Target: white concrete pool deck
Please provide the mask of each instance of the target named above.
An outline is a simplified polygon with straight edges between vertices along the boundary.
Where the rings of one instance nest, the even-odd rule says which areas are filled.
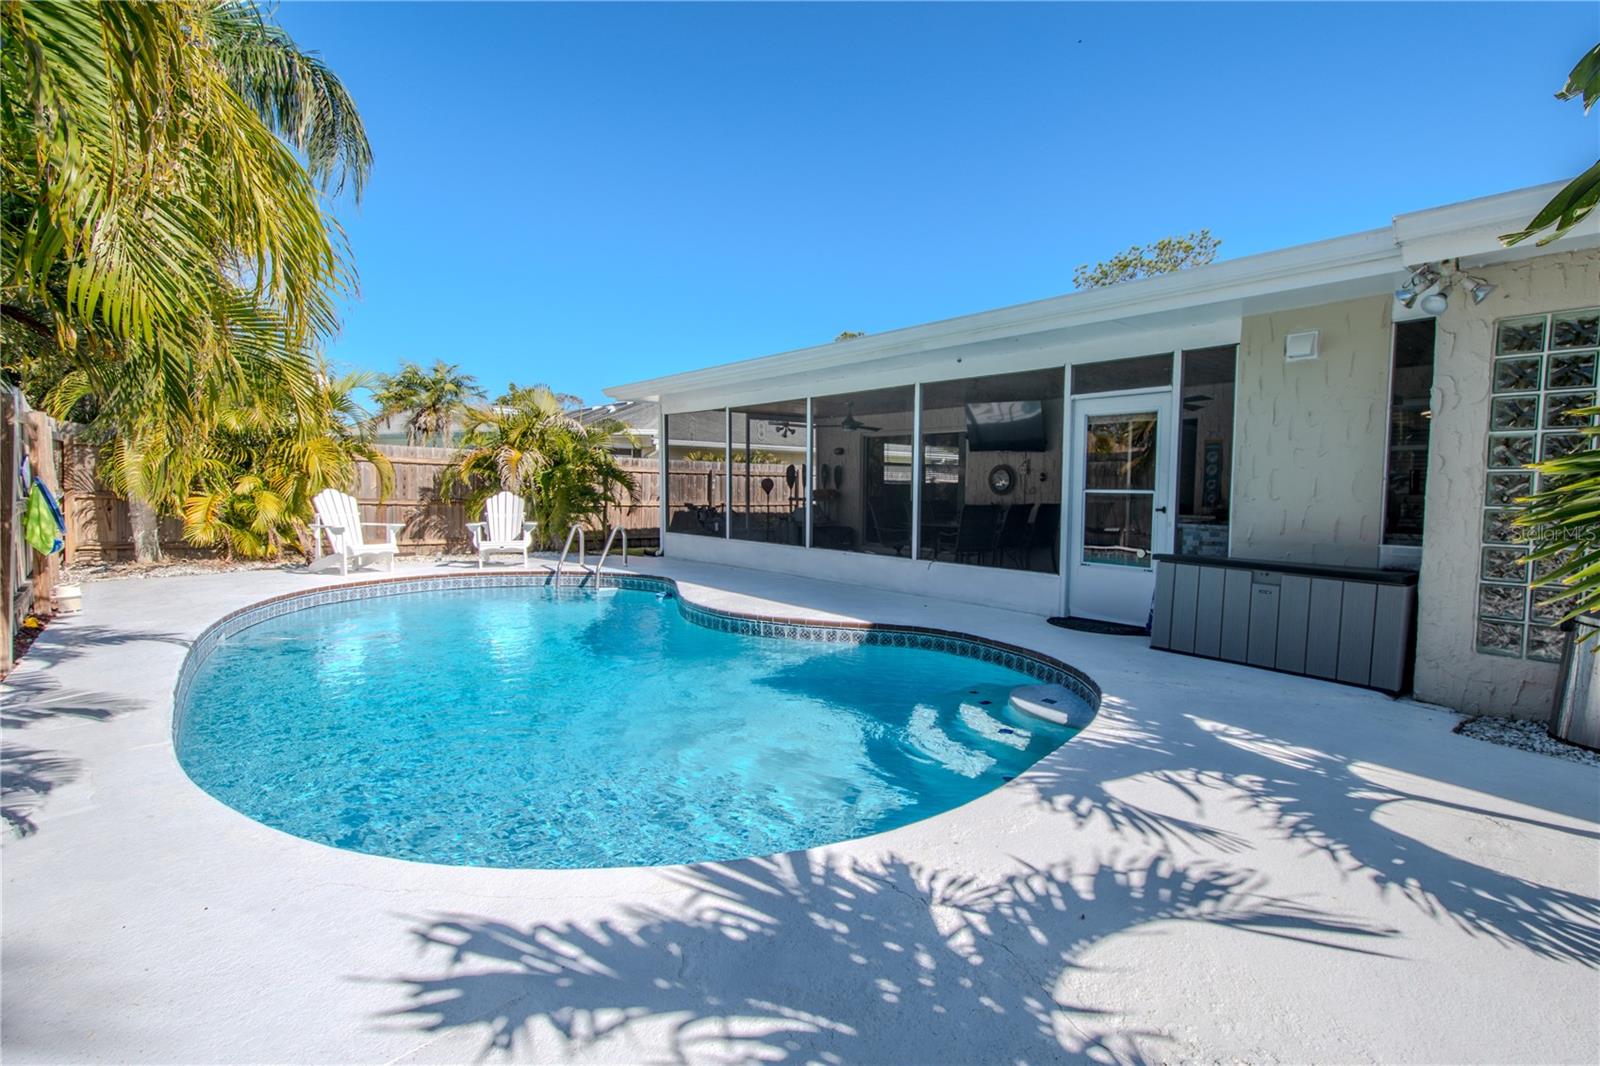
[[[16,831],[3,844],[3,1056],[7,1062],[445,1062],[481,1060],[657,1062],[1600,1062],[1600,770],[1453,735],[1455,715],[1375,693],[1148,650],[1143,640],[1059,631],[1033,616],[730,568],[642,559],[635,571],[673,575],[690,600],[756,613],[850,618],[957,629],[1046,652],[1086,670],[1106,693],[1095,725],[1011,784],[944,815],[885,834],[803,854],[693,867],[576,871],[523,871],[436,867],[339,851],[267,829],[201,793],[178,768],[170,741],[171,689],[190,640],[223,613],[270,596],[348,579],[280,570],[91,583],[83,614],[52,624],[4,685],[5,812]],[[444,617],[430,639],[471,642]],[[402,574],[464,569],[400,565]]]

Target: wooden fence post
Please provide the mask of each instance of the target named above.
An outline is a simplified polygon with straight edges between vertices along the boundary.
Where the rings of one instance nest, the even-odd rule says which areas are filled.
[[[57,458],[51,418],[42,412],[32,411],[25,415],[27,450],[32,460],[33,472],[57,500],[58,506],[62,506],[61,480],[56,466]],[[53,610],[52,592],[59,578],[60,558],[57,554],[42,555],[30,546],[26,549],[33,552],[33,601],[35,613]]]
[[[13,655],[16,622],[14,597],[17,581],[18,542],[20,538],[17,501],[18,463],[15,426],[18,394],[14,388],[6,388],[0,395],[0,673],[9,673],[14,664]]]

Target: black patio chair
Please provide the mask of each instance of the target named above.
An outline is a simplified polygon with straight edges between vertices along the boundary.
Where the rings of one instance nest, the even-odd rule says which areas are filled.
[[[897,556],[909,550],[911,543],[911,523],[909,510],[906,501],[890,499],[875,501],[870,498],[866,500],[867,511],[879,544],[893,550]]]
[[[955,562],[972,562],[983,563],[993,558],[997,548],[1000,529],[1001,509],[994,505],[970,505],[962,507],[956,529],[945,535],[945,544],[941,545],[943,550],[948,550]]]
[[[1059,540],[1061,505],[1057,503],[1041,503],[1036,507],[1028,532],[1027,564],[1031,570],[1033,553],[1042,548],[1047,548],[1050,554],[1052,571],[1059,572]]]
[[[997,543],[997,562],[1003,564],[1008,562],[1017,567],[1028,568],[1028,561],[1030,522],[1034,507],[1026,504],[1012,504],[1005,508]]]

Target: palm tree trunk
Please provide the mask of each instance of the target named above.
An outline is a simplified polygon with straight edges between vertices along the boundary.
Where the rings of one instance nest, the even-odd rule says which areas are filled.
[[[135,558],[137,562],[156,562],[162,558],[159,537],[159,520],[154,508],[142,500],[130,496],[128,501],[129,515]]]

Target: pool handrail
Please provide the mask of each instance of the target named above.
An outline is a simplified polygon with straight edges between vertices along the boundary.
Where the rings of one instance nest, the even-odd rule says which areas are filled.
[[[578,540],[579,550],[578,565],[581,573],[585,568],[586,560],[586,551],[584,529],[580,523],[574,523],[570,528],[562,551],[556,565],[553,577],[555,583],[559,584],[562,565],[566,562],[570,551],[574,534]]]
[[[622,542],[622,566],[627,569],[628,563],[628,543],[626,529],[621,526],[615,526],[611,531],[607,538],[594,571],[597,576],[604,566],[610,550],[616,538],[620,533]]]

